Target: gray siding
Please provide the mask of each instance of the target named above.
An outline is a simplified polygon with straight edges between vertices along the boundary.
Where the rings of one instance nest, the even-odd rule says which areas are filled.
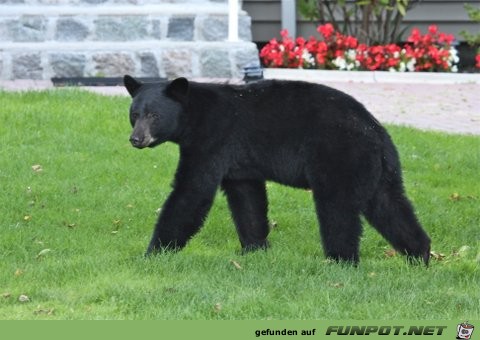
[[[473,33],[480,31],[480,25],[470,21],[466,12],[463,7],[464,3],[469,3],[475,6],[480,6],[480,0],[424,0],[408,12],[404,20],[404,25],[411,27],[417,27],[424,31],[433,23],[437,24],[442,32],[452,33],[460,40],[459,32],[464,29]],[[269,41],[272,37],[278,37],[281,29],[281,0],[243,0],[243,7],[249,14],[252,18],[252,28],[253,40],[257,42]],[[297,34],[306,37],[317,34],[315,30],[316,26],[314,23],[303,20],[297,13]]]

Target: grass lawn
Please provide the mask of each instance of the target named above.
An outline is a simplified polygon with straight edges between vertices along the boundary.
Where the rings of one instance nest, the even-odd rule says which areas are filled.
[[[432,239],[435,256],[429,268],[407,265],[403,257],[392,254],[390,246],[370,227],[365,225],[361,248],[361,262],[358,268],[326,262],[320,246],[318,228],[310,192],[269,183],[270,219],[277,223],[270,236],[271,250],[244,255],[239,255],[239,244],[224,197],[219,193],[203,229],[182,252],[145,259],[144,254],[158,211],[168,194],[177,159],[177,146],[168,143],[153,150],[135,150],[129,143],[130,128],[127,115],[130,99],[125,97],[106,97],[76,90],[63,89],[49,92],[0,93],[0,319],[399,319],[455,319],[460,321],[480,318],[480,137],[421,132],[413,129],[389,126],[389,130],[400,151],[407,191],[416,208],[419,218]]]

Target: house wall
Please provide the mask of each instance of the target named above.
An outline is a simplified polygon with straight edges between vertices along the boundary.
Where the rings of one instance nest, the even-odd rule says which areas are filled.
[[[463,40],[459,34],[460,30],[467,30],[473,33],[480,31],[480,25],[469,20],[469,18],[463,6],[467,3],[480,7],[480,0],[424,0],[409,11],[404,19],[403,25],[409,27],[419,27],[424,33],[430,24],[437,24],[441,32],[453,33],[458,40]],[[243,0],[243,9],[247,11],[252,18],[252,29],[253,41],[258,42],[265,42],[274,37],[279,37],[279,31],[282,29],[281,24],[281,0]],[[306,37],[317,34],[315,30],[317,24],[304,20],[297,12],[297,34]],[[407,29],[407,33],[411,30]]]

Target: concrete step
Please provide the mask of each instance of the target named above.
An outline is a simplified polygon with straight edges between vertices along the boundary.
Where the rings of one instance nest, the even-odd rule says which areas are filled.
[[[140,6],[148,4],[165,4],[172,3],[172,0],[1,0],[0,3],[3,5],[20,5],[37,6],[35,5],[46,6],[70,5],[74,6],[93,5],[120,5],[124,4],[131,5],[138,5]],[[177,3],[186,4],[211,3],[216,4],[221,3],[225,3],[229,0],[173,0]]]
[[[138,5],[125,4],[117,5],[102,5],[94,6],[80,5],[76,6],[68,5],[49,6],[19,5],[2,6],[0,13],[0,42],[38,42],[59,41],[63,42],[84,41],[137,41],[146,40],[195,41],[221,41],[227,39],[228,29],[228,8],[226,4],[210,2],[202,3],[169,3]],[[251,19],[245,11],[240,11],[239,20],[239,39],[245,41],[251,41]]]
[[[239,78],[243,77],[243,67],[253,63],[258,63],[258,52],[255,44],[243,41],[237,42],[181,42],[150,40],[148,41],[111,42],[24,42],[0,42],[0,79],[49,79],[53,77],[79,77],[98,76],[115,77],[129,74],[137,76],[174,78],[179,76],[196,77]]]

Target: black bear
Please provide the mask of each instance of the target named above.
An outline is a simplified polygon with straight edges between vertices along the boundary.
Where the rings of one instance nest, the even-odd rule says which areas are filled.
[[[219,187],[224,190],[243,250],[247,251],[268,246],[269,225],[267,216],[268,204],[265,182],[272,181],[294,187],[312,190],[325,254],[330,259],[357,263],[359,259],[359,243],[362,230],[360,215],[364,216],[396,250],[412,259],[419,259],[428,264],[430,252],[430,239],[420,225],[404,192],[399,159],[396,149],[387,132],[365,108],[351,96],[329,87],[305,82],[267,80],[245,85],[207,84],[191,82],[184,78],[155,83],[142,83],[126,74],[124,84],[132,99],[130,110],[130,120],[133,130],[129,141],[136,148],[154,147],[166,141],[178,143],[180,151],[180,158],[173,185],[173,190],[164,204],[146,254],[168,249],[180,250],[200,228],[207,215]]]

